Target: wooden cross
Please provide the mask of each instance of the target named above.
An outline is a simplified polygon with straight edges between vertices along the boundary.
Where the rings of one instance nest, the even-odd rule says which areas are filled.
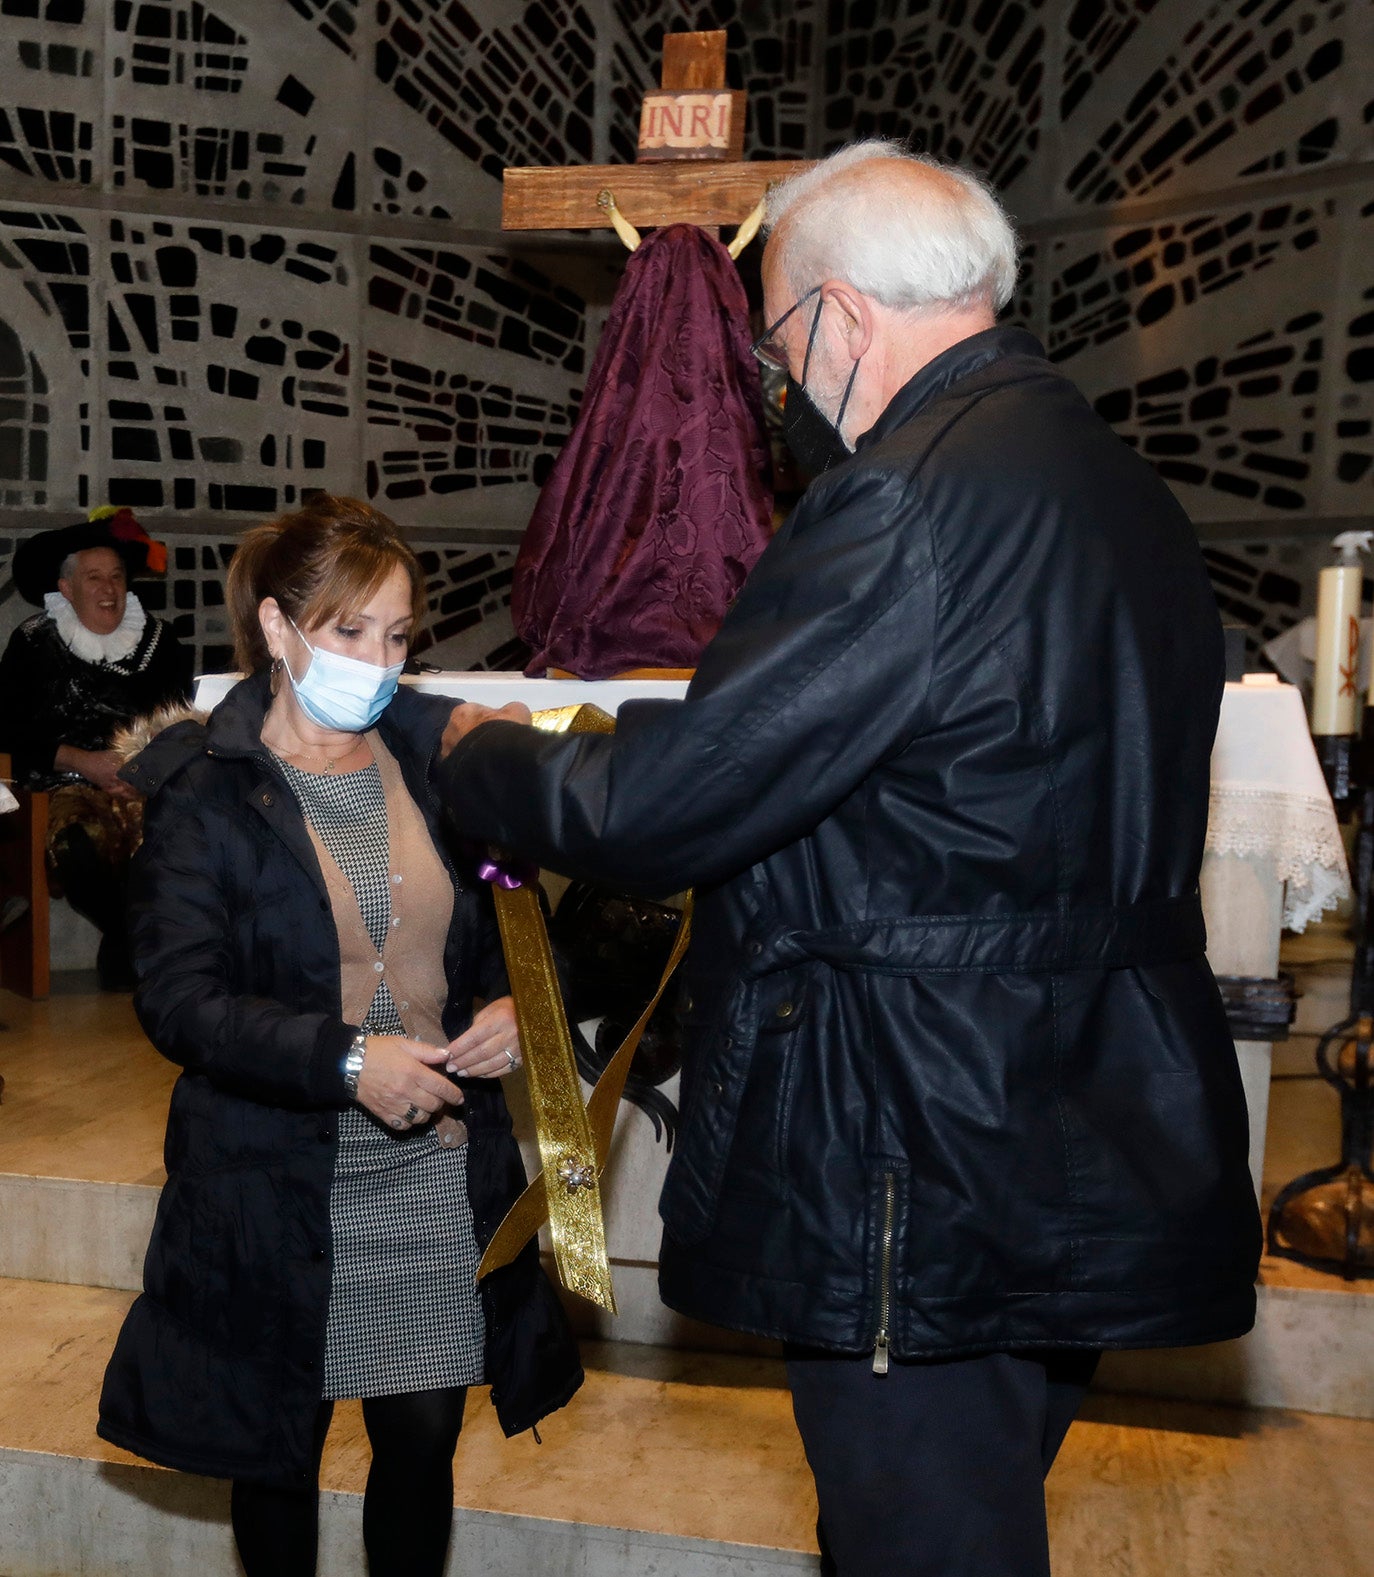
[[[811,161],[748,161],[647,149],[641,127],[641,162],[631,165],[549,167],[508,167],[503,174],[502,230],[528,230],[613,228],[610,207],[597,199],[608,189],[620,214],[637,228],[653,228],[681,222],[709,226],[741,225],[752,213],[770,185],[811,167]],[[726,32],[666,34],[659,94],[650,94],[649,101],[661,101],[665,94],[692,94],[699,100],[725,91]],[[742,134],[743,94],[733,95]]]

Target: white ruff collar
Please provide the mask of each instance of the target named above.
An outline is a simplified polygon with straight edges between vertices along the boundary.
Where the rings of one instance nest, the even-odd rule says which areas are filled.
[[[110,634],[96,634],[80,622],[72,605],[59,591],[45,593],[44,606],[46,614],[53,619],[59,637],[76,657],[91,663],[115,663],[131,654],[138,647],[146,622],[146,614],[137,596],[131,592],[127,594],[126,608],[120,623]]]

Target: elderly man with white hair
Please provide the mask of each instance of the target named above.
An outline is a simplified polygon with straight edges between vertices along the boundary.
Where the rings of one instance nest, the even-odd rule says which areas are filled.
[[[1050,1565],[1042,1483],[1103,1349],[1215,1342],[1251,1326],[1260,1224],[1248,1175],[1245,1100],[1222,1006],[1207,964],[1197,886],[1224,665],[1220,624],[1190,522],[1152,470],[1110,431],[1028,332],[996,322],[1015,285],[1016,236],[979,178],[877,143],[843,150],[774,193],[763,273],[768,323],[757,352],[787,371],[786,435],[814,479],[749,578],[682,700],[624,706],[615,736],[550,736],[522,726],[519,710],[456,709],[438,781],[463,829],[573,875],[652,892],[697,889],[679,1139],[662,1195],[661,1296],[683,1314],[780,1340],[819,1501],[823,1555],[845,1577],[1044,1577]]]

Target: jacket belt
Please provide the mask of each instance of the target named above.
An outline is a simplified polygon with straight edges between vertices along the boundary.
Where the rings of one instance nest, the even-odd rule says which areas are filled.
[[[1207,937],[1199,895],[1195,893],[1177,898],[1112,907],[1070,907],[995,917],[934,915],[860,921],[845,926],[808,931],[778,927],[745,940],[749,972],[762,974],[816,959],[838,968],[910,976],[930,972],[1065,972],[1151,966],[1203,957]]]

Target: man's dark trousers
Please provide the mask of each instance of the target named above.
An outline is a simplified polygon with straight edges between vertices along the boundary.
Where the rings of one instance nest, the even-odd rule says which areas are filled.
[[[1050,1577],[1043,1482],[1088,1386],[1099,1356],[1096,1351],[1063,1350],[989,1354],[967,1359],[923,1362],[892,1361],[887,1375],[874,1375],[871,1358],[789,1346],[786,1357],[795,1415],[817,1487],[823,1572],[845,1577]]]

